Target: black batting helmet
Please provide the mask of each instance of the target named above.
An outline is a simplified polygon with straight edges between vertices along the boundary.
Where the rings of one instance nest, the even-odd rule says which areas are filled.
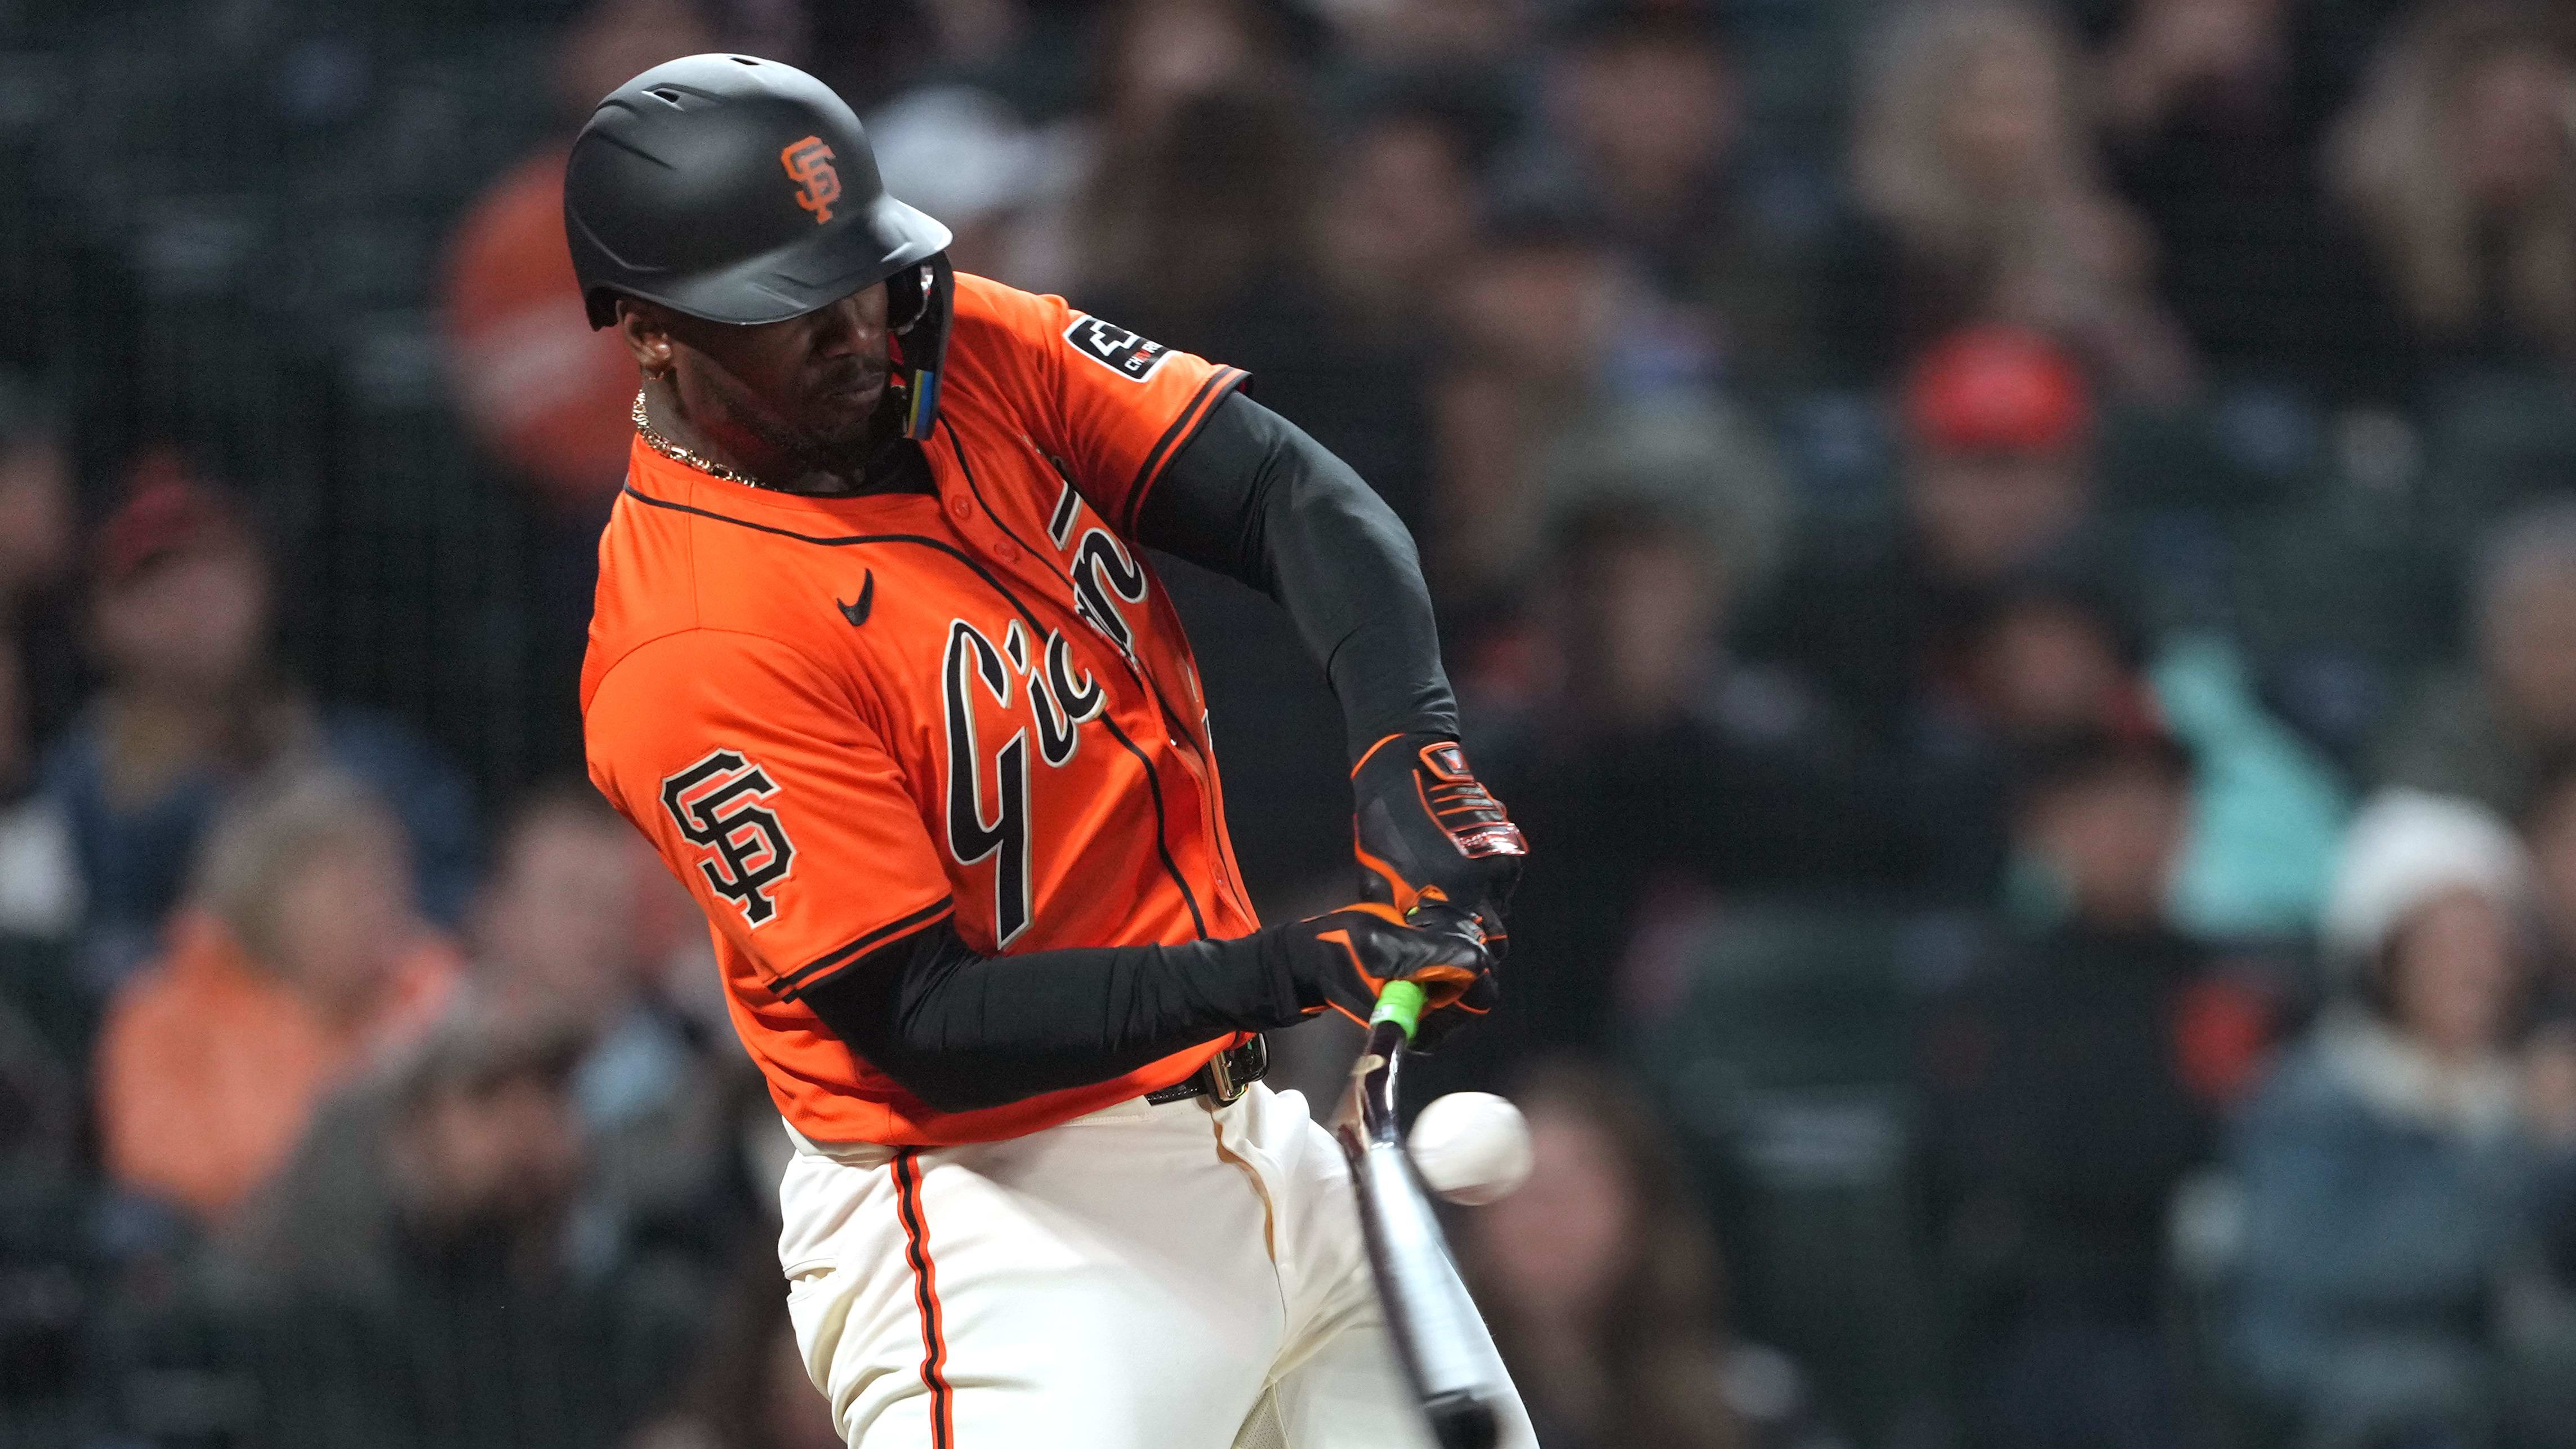
[[[593,328],[613,325],[618,294],[648,299],[690,316],[725,324],[752,325],[792,319],[890,278],[890,319],[898,334],[898,382],[909,384],[907,433],[927,432],[951,297],[944,253],[952,234],[938,220],[886,194],[865,131],[847,104],[823,83],[792,66],[742,55],[703,54],[670,61],[636,76],[600,102],[574,142],[566,174],[563,212],[574,268]]]

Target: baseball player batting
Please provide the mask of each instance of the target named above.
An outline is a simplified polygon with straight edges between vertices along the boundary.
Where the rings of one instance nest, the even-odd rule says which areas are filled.
[[[947,228],[884,192],[860,123],[830,89],[784,64],[712,54],[655,67],[602,101],[571,151],[564,215],[591,322],[620,332],[642,373],[628,483],[607,527],[581,694],[591,777],[687,884],[710,921],[735,1023],[797,1145],[781,1186],[783,1271],[803,1360],[853,1447],[1221,1448],[1236,1441],[1378,1449],[1426,1440],[1390,1343],[1342,1155],[1296,1096],[1263,1087],[1263,1032],[1332,1008],[1365,1020],[1388,982],[1413,982],[1432,1038],[1492,1004],[1490,935],[1525,846],[1466,765],[1414,548],[1398,521],[1346,465],[1242,393],[1245,376],[1040,297],[950,269]],[[1322,917],[1263,928],[1238,881],[1192,648],[1139,545],[1168,549],[1271,594],[1330,677],[1348,722],[1363,900]],[[1502,1391],[1502,1443],[1533,1444],[1524,1410]]]

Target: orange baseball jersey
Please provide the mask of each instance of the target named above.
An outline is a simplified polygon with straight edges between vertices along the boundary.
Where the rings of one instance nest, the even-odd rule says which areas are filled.
[[[1231,856],[1195,665],[1179,619],[1132,537],[1137,510],[1166,463],[1243,375],[1070,310],[1065,303],[960,274],[936,430],[922,443],[938,492],[830,498],[783,494],[719,479],[635,442],[627,487],[607,526],[581,693],[590,776],[650,838],[708,915],[736,1026],[788,1121],[813,1140],[932,1145],[1013,1137],[1183,1079],[1234,1038],[1216,1038],[1112,1081],[981,1110],[946,1114],[917,1099],[830,1033],[798,996],[882,944],[950,916],[970,947],[986,954],[1239,936],[1258,928]]]

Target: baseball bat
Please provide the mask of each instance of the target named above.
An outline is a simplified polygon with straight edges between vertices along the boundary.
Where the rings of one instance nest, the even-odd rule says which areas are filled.
[[[1488,1368],[1478,1312],[1464,1289],[1432,1211],[1403,1147],[1395,1113],[1400,1069],[1424,1005],[1424,991],[1411,981],[1389,981],[1380,995],[1334,1131],[1351,1166],[1370,1259],[1399,1359],[1441,1449],[1492,1449],[1500,1429],[1495,1406],[1502,1392]]]

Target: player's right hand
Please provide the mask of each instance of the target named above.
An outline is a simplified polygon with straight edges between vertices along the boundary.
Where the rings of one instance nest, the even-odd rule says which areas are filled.
[[[1418,905],[1409,916],[1384,903],[1363,902],[1298,923],[1317,949],[1296,952],[1299,996],[1315,1010],[1331,1007],[1365,1026],[1386,983],[1407,979],[1425,990],[1426,1022],[1463,1012],[1480,1016],[1499,998],[1490,957],[1473,917],[1435,900]]]

